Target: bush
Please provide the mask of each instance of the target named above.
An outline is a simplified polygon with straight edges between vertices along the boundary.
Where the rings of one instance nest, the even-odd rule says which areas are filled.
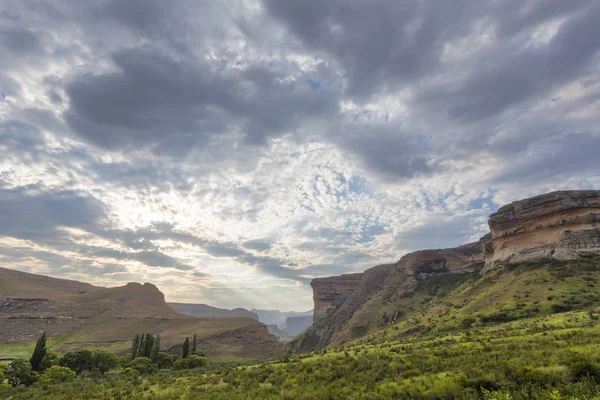
[[[170,355],[164,352],[159,352],[156,358],[156,362],[158,366],[159,369],[171,368],[173,364],[177,359],[177,356],[173,355]]]
[[[29,386],[39,380],[39,374],[32,370],[32,367],[29,361],[21,359],[13,361],[10,366],[12,370],[7,370],[7,377],[10,385],[14,387],[21,385]]]
[[[150,374],[157,371],[157,367],[149,358],[143,357],[138,357],[131,362],[131,368],[137,371],[141,374]]]
[[[581,381],[584,377],[589,377],[600,383],[600,365],[590,360],[582,359],[575,362],[569,366],[569,371],[574,381]]]
[[[55,365],[46,370],[42,375],[41,380],[43,383],[50,384],[54,384],[63,383],[71,381],[76,378],[76,373],[72,370],[70,368],[58,366]]]
[[[110,370],[115,369],[120,366],[120,361],[118,357],[114,354],[107,351],[101,350],[95,350],[92,357],[92,362],[93,368],[96,368],[102,374]]]
[[[85,350],[79,350],[81,351],[70,352],[66,353],[60,360],[60,366],[67,367],[79,374],[86,370],[91,371],[93,363],[93,356],[91,351]]]
[[[58,365],[59,365],[60,357],[55,353],[48,351],[47,351],[41,363],[40,364],[40,369],[41,371],[45,371],[53,366]]]
[[[203,367],[209,363],[207,358],[192,354],[185,358],[181,358],[174,362],[172,367],[174,370],[178,370],[191,369]]]

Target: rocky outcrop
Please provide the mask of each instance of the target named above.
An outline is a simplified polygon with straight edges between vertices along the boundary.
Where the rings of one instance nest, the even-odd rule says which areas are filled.
[[[319,278],[311,280],[311,286],[313,289],[314,308],[313,321],[317,321],[327,314],[328,311],[341,305],[360,283],[363,275],[361,272],[354,274],[346,274],[339,276],[324,278]]]
[[[484,236],[480,241],[453,248],[445,249],[423,250],[410,253],[402,257],[397,263],[398,267],[411,274],[426,273],[458,273],[468,271],[473,271],[482,267],[483,260],[483,248],[489,240],[489,236]]]
[[[369,269],[363,273],[344,275],[333,277],[313,279],[311,283],[315,307],[314,322],[301,336],[293,340],[290,344],[291,350],[306,351],[323,348],[332,343],[339,343],[359,337],[378,327],[377,323],[386,312],[392,315],[403,314],[402,304],[406,298],[411,296],[419,286],[419,280],[431,276],[450,274],[461,274],[481,270],[484,264],[483,249],[489,242],[489,236],[485,236],[479,241],[455,248],[417,251],[403,256],[397,263],[380,265]]]
[[[600,191],[558,191],[515,202],[502,207],[488,219],[491,232],[491,246],[486,246],[485,253],[486,272],[500,261],[512,263],[547,259],[568,260],[578,259],[582,255],[592,253],[600,253]]]
[[[315,279],[310,283],[313,288],[315,312],[314,323],[305,333],[291,342],[292,350],[309,351],[362,336],[378,326],[372,321],[378,321],[380,316],[400,315],[404,312],[405,298],[412,296],[424,279],[452,274],[462,274],[479,271],[483,274],[499,262],[514,263],[547,259],[572,260],[591,253],[600,253],[600,191],[562,191],[554,192],[515,202],[502,207],[489,218],[490,233],[476,242],[454,248],[418,251],[405,255],[395,264],[382,265],[369,269],[363,273]]]

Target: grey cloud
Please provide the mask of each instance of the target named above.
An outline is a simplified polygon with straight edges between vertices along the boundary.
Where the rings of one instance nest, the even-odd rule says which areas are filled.
[[[304,84],[283,81],[283,71],[255,65],[238,72],[222,70],[216,72],[204,61],[188,54],[176,61],[154,48],[123,49],[111,57],[118,68],[117,72],[94,75],[85,74],[71,79],[65,87],[72,105],[65,115],[72,129],[83,137],[101,146],[113,149],[140,145],[151,147],[156,153],[181,155],[192,147],[206,144],[211,137],[241,130],[247,143],[262,144],[268,136],[280,135],[298,126],[304,119],[335,112],[337,105],[332,95],[313,92]]]
[[[598,52],[600,44],[596,39],[600,34],[600,5],[584,9],[565,21],[550,42],[535,48],[513,49],[508,57],[503,53],[492,55],[494,61],[474,71],[458,89],[452,89],[457,83],[452,83],[446,87],[429,89],[428,93],[421,95],[423,101],[440,109],[446,109],[453,118],[470,120],[490,117],[499,113],[510,107],[516,107],[519,103],[537,94],[546,92],[582,74]]]
[[[69,191],[47,192],[36,193],[37,187],[27,187],[15,189],[0,189],[0,234],[26,239],[38,239],[58,235],[57,228],[61,226],[80,228],[92,228],[105,216],[104,205],[94,198],[80,193]]]
[[[265,239],[255,239],[253,240],[249,240],[242,243],[243,246],[248,249],[259,251],[259,252],[263,252],[271,249],[272,245],[273,244],[269,241]]]

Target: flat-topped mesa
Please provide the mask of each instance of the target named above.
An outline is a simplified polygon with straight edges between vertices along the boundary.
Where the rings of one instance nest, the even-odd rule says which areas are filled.
[[[501,208],[488,219],[492,237],[491,245],[485,246],[485,270],[489,270],[498,261],[507,261],[511,263],[549,259],[566,260],[578,259],[582,254],[600,253],[600,191],[588,190],[584,191],[558,191],[514,202]]]
[[[345,299],[349,296],[360,283],[363,273],[355,273],[323,278],[316,278],[311,281],[311,286],[313,290],[314,310],[313,321],[316,321],[326,315],[328,311],[337,307],[343,303]]]

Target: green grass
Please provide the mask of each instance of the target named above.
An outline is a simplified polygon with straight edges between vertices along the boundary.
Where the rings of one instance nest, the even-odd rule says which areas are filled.
[[[600,360],[600,326],[595,316],[585,312],[569,312],[474,328],[460,332],[432,333],[379,342],[362,343],[245,366],[231,367],[214,364],[208,369],[185,373],[171,373],[154,375],[135,380],[120,378],[118,374],[99,380],[83,380],[67,384],[48,386],[38,385],[25,390],[13,389],[0,389],[0,397],[53,399],[68,398],[76,393],[91,399],[117,398],[152,399],[206,398],[211,399],[394,399],[415,398],[419,399],[456,398],[472,399],[487,398],[482,388],[503,393],[514,399],[537,398],[550,398],[554,390],[563,398],[593,398],[600,393],[599,385],[591,378],[574,378],[573,365],[582,359],[595,364]]]
[[[597,280],[600,276],[600,258],[592,257],[573,263],[554,262],[500,266],[483,277],[472,275],[423,278],[413,296],[393,305],[407,308],[398,323],[380,324],[366,336],[322,350],[248,365],[224,365],[213,359],[209,368],[185,373],[170,372],[132,379],[115,373],[103,379],[84,379],[65,384],[46,386],[39,384],[27,389],[0,389],[0,398],[25,399],[33,398],[46,399],[78,398],[101,399],[117,398],[142,399],[476,399],[600,399],[600,300]]]

